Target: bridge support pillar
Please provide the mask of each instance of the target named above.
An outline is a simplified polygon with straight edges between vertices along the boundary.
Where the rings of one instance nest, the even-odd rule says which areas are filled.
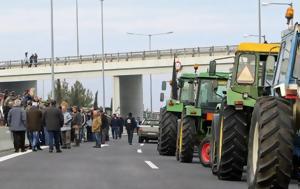
[[[115,113],[119,113],[123,116],[125,117],[130,112],[132,113],[134,117],[138,117],[142,118],[143,116],[143,109],[144,111],[143,102],[143,82],[142,75],[132,75],[128,76],[115,76],[114,79],[114,87],[113,112]]]

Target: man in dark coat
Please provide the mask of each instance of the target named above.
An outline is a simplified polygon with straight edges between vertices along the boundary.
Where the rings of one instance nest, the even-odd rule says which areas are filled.
[[[117,114],[113,114],[113,116],[111,122],[111,127],[112,135],[113,139],[118,139],[119,135],[119,120],[117,116],[115,115]]]
[[[102,129],[102,144],[105,144],[106,141],[109,141],[109,134],[108,136],[109,128],[109,121],[107,116],[103,110],[100,110],[101,115]]]
[[[53,151],[53,139],[54,141],[57,153],[63,152],[60,149],[60,130],[63,125],[64,121],[64,118],[62,112],[57,108],[56,107],[56,101],[51,101],[50,106],[45,110],[43,120],[45,126],[46,126],[49,136],[49,152],[52,153]]]
[[[32,150],[34,151],[41,150],[40,146],[39,137],[39,132],[41,132],[42,128],[42,121],[43,115],[41,111],[38,107],[38,103],[36,102],[32,102],[32,105],[29,110],[28,110],[26,115],[27,119],[27,130],[30,134],[30,142],[32,145]]]
[[[81,112],[80,114],[79,110],[77,106],[74,106],[72,109],[73,112],[72,117],[73,115],[72,125],[72,129],[74,129],[74,136],[75,142],[75,146],[79,146],[81,141],[80,140],[80,131],[82,127],[82,121]]]
[[[128,135],[128,141],[129,145],[132,145],[132,142],[134,130],[137,126],[137,125],[136,121],[134,117],[132,117],[132,113],[129,113],[128,116],[125,121],[125,124]]]

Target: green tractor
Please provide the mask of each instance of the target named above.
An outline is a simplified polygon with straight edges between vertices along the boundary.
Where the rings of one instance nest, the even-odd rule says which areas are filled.
[[[188,163],[192,162],[196,145],[198,147],[197,151],[198,151],[200,161],[204,167],[210,166],[210,143],[211,125],[214,112],[215,113],[218,111],[217,106],[222,100],[223,91],[227,89],[227,82],[229,77],[229,73],[220,72],[216,72],[216,60],[210,62],[209,72],[203,73],[198,74],[197,78],[194,82],[195,88],[197,88],[196,92],[194,96],[195,100],[195,103],[186,105],[183,109],[180,122],[178,125],[176,157],[178,161]]]
[[[247,174],[247,178],[249,189],[272,188],[288,189],[289,183],[292,177],[300,179],[300,85],[300,25],[296,24],[294,28],[282,32],[282,38],[281,47],[272,85],[272,96],[267,96],[259,98],[254,108],[251,124],[249,138],[249,146]]]
[[[271,92],[270,87],[274,72],[268,68],[274,68],[274,62],[267,61],[268,57],[272,57],[276,60],[279,49],[279,44],[268,44],[246,43],[241,43],[238,47],[235,56],[235,61],[231,81],[221,105],[220,114],[215,116],[213,120],[211,143],[211,165],[212,173],[217,175],[220,180],[241,180],[243,171],[243,167],[247,164],[248,142],[249,130],[251,122],[251,118],[255,103],[258,97],[270,95]]]
[[[180,119],[181,114],[183,110],[184,106],[194,103],[194,95],[195,91],[194,86],[194,81],[197,75],[196,73],[184,73],[177,79],[177,74],[179,70],[175,68],[175,60],[174,62],[173,73],[173,77],[171,83],[170,83],[172,87],[171,98],[166,101],[166,107],[162,108],[160,113],[159,130],[158,144],[157,149],[160,155],[167,155],[171,156],[175,155],[176,147],[177,123],[178,119]],[[162,90],[165,91],[166,89],[166,82],[163,82],[162,86]],[[162,92],[160,101],[163,102],[164,100],[164,95]],[[182,86],[178,87],[178,79]],[[179,97],[178,94],[178,89],[179,87]]]

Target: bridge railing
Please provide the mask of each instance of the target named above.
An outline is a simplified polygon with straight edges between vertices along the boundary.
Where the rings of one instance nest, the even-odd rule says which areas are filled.
[[[158,59],[166,57],[174,57],[174,55],[179,57],[186,56],[192,56],[190,57],[205,55],[213,56],[217,54],[221,53],[229,55],[235,52],[237,46],[233,45],[229,46],[222,46],[200,47],[192,48],[170,49],[161,50],[143,51],[130,52],[118,53],[106,53],[104,56],[105,62],[112,62],[127,61],[141,59],[143,60],[148,59]],[[61,57],[56,57],[54,61],[56,65],[68,65],[76,63],[80,63],[84,62],[91,61],[95,63],[102,60],[102,55],[98,54],[94,54],[92,55],[73,56]],[[8,69],[16,67],[27,67],[24,60],[11,60],[9,61],[0,61],[0,69]],[[51,58],[43,58],[38,60],[38,66],[44,65],[45,66],[49,66],[51,62]]]

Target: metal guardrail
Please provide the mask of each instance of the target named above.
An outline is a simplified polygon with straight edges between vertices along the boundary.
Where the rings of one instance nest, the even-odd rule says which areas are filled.
[[[112,62],[127,61],[139,59],[143,60],[153,58],[159,59],[163,57],[174,57],[174,55],[179,56],[192,56],[192,57],[204,55],[214,56],[216,54],[221,53],[225,53],[228,55],[234,53],[237,46],[235,44],[230,46],[223,46],[201,47],[192,48],[172,49],[163,50],[143,51],[134,52],[120,53],[110,53],[104,55],[105,62]],[[87,61],[91,61],[95,63],[102,60],[102,55],[98,54],[94,54],[92,55],[75,56],[59,57],[55,57],[55,64],[60,64],[69,65],[72,63],[81,63]],[[11,60],[9,61],[0,61],[0,69],[10,69],[16,67],[26,67],[24,60]],[[50,58],[43,58],[38,60],[38,65],[50,66]]]

